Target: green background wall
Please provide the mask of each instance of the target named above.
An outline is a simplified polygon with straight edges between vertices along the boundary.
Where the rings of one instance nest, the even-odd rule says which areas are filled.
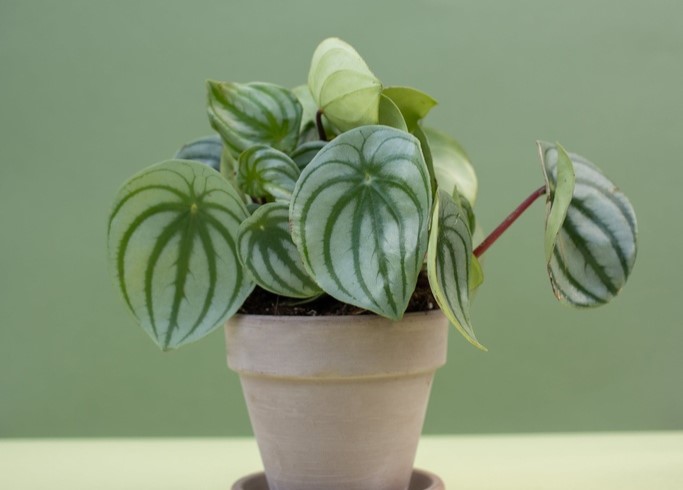
[[[452,331],[448,365],[438,373],[425,431],[432,433],[683,429],[683,323],[680,317],[682,153],[683,149],[683,3],[672,1],[527,0],[523,1],[144,1],[0,1],[0,436],[246,435],[250,432],[237,377],[225,368],[222,332],[177,352],[163,355],[134,323],[110,282],[105,259],[105,221],[115,189],[134,171],[171,156],[181,143],[209,132],[204,106],[204,79],[265,80],[292,87],[305,81],[312,51],[322,38],[336,34],[355,46],[385,83],[417,86],[439,99],[430,121],[458,137],[478,168],[481,189],[476,211],[489,229],[542,181],[534,140],[557,140],[597,162],[630,196],[638,212],[641,250],[630,284],[611,305],[591,312],[570,310],[555,303],[544,270],[542,246],[543,206],[538,205],[486,255],[486,283],[475,301],[473,316],[479,337],[491,350],[481,354]]]

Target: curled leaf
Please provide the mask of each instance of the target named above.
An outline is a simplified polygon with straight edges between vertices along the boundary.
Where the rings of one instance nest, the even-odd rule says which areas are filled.
[[[365,62],[352,46],[337,38],[327,38],[314,51],[308,78],[308,86],[315,102],[332,124],[343,132],[358,126],[376,124],[379,119],[379,106],[382,87],[381,83],[370,70]]]
[[[299,168],[293,160],[282,152],[264,145],[255,145],[242,153],[239,158],[237,180],[240,187],[245,193],[253,197],[271,197],[281,201],[289,201],[300,172]]]
[[[580,307],[598,306],[611,300],[623,287],[634,265],[637,251],[637,224],[633,207],[627,198],[595,165],[579,155],[568,153],[575,176],[575,183],[572,197],[551,252],[548,264],[548,272],[555,296],[562,302]],[[539,150],[544,171],[550,190],[559,188],[558,179],[563,159],[563,150],[556,145],[539,142]]]
[[[437,103],[435,99],[425,93],[413,88],[396,86],[397,87],[388,87],[383,89],[382,94],[393,101],[402,114],[409,131],[413,131],[420,120],[424,118]]]

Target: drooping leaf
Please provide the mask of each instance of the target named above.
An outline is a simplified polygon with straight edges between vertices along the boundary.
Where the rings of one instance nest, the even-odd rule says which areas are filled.
[[[289,201],[300,172],[299,168],[290,157],[280,151],[264,145],[255,145],[242,153],[239,158],[237,181],[240,187],[244,192],[253,197],[271,197],[283,201]]]
[[[388,87],[383,89],[382,94],[390,98],[396,105],[402,114],[408,129],[412,132],[420,120],[424,118],[437,103],[437,101],[427,94],[416,89],[408,87],[397,86],[393,87]]]
[[[379,124],[384,125],[408,132],[408,128],[404,119],[403,115],[395,103],[388,97],[384,95],[380,95],[379,114]]]
[[[427,230],[431,205],[431,191],[428,173],[417,139],[407,133],[384,126],[366,126],[343,133],[323,148],[303,171],[295,189],[290,208],[293,239],[299,250],[306,268],[321,288],[333,297],[392,319],[400,319],[414,290],[427,247]]]
[[[287,153],[292,151],[297,145],[303,108],[292,91],[276,85],[258,82],[245,84],[209,81],[207,85],[208,93],[208,114],[211,125],[220,135],[234,157],[238,157],[246,149],[257,144],[267,145]]]
[[[429,174],[431,187],[434,194],[438,186],[435,173],[432,155],[430,145],[422,126],[418,125],[413,129],[412,134],[417,138],[420,143],[421,149]]]
[[[548,208],[548,212],[546,220],[545,239],[545,251],[546,263],[549,263],[552,257],[556,243],[557,237],[565,221],[568,209],[570,205],[574,191],[575,177],[573,166],[571,160],[562,146],[558,144],[556,147],[557,151],[557,162],[554,181],[552,181],[552,185],[548,182],[550,200],[551,204]]]
[[[297,165],[301,169],[305,168],[315,156],[327,143],[327,142],[319,140],[309,141],[300,145],[290,155],[291,158]]]
[[[377,124],[381,90],[382,86],[380,82],[370,70],[365,62],[352,46],[337,38],[327,38],[314,51],[308,78],[308,86],[317,106],[338,130],[345,131],[363,125]]]
[[[623,287],[634,265],[637,251],[637,224],[633,207],[625,195],[593,164],[579,155],[568,153],[575,175],[574,192],[563,223],[557,237],[548,266],[548,271],[555,296],[562,302],[580,307],[598,306],[611,300]],[[540,142],[539,147],[543,168],[550,189],[556,188],[560,153],[556,145]]]
[[[449,320],[468,341],[482,350],[487,350],[477,340],[471,325],[469,310],[470,272],[471,272],[472,246],[470,231],[466,221],[467,219],[463,210],[446,191],[439,189],[436,196],[429,239],[429,246],[427,256],[427,268],[430,285],[435,298],[441,309]]]
[[[253,283],[244,273],[238,257],[237,236],[239,225],[248,216],[244,205],[232,186],[215,171],[200,163],[181,160],[170,160],[145,169],[127,181],[119,191],[110,217],[108,235],[109,260],[126,303],[143,328],[162,349],[172,349],[203,337],[236,312],[253,288]]]
[[[175,154],[174,159],[189,160],[198,161],[207,165],[215,170],[220,171],[220,164],[221,154],[223,150],[223,143],[219,135],[214,134],[191,141],[182,146]]]
[[[440,188],[452,195],[455,189],[473,205],[475,204],[478,184],[475,172],[465,152],[456,140],[436,129],[425,127],[423,129],[428,139],[431,151],[436,179]]]
[[[289,204],[274,202],[260,206],[253,214],[242,223],[238,239],[240,255],[243,264],[258,285],[267,290],[280,295],[298,298],[308,298],[319,295],[321,291],[304,268],[300,255],[291,238],[289,230]]]

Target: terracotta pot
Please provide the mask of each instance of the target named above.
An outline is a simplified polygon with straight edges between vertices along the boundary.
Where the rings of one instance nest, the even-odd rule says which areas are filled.
[[[284,317],[241,315],[233,317],[225,326],[228,362],[230,368],[239,373],[253,429],[257,440],[270,490],[404,490],[408,489],[434,373],[446,361],[448,322],[439,310],[427,313],[408,313],[401,322],[395,322],[373,315],[334,317]]]

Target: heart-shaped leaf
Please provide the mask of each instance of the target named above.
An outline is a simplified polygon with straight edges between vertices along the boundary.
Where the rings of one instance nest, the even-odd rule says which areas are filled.
[[[469,298],[472,251],[471,237],[465,212],[446,191],[439,189],[436,195],[429,240],[427,259],[427,268],[430,285],[436,301],[448,319],[469,342],[483,350],[487,350],[477,340],[471,325],[469,310]]]
[[[271,197],[283,201],[289,201],[300,172],[299,168],[290,157],[280,151],[264,145],[255,145],[242,153],[239,158],[237,181],[240,187],[244,192],[253,197]]]
[[[366,126],[343,133],[323,148],[302,173],[294,192],[290,208],[292,235],[308,271],[323,290],[337,299],[372,311],[391,319],[400,319],[414,290],[426,250],[429,215],[431,207],[431,190],[428,173],[417,139],[407,133],[384,126]]]
[[[215,170],[220,171],[220,166],[221,156],[223,149],[223,143],[219,135],[214,134],[197,139],[183,145],[175,154],[174,159],[189,160],[198,161],[210,166]]]
[[[265,144],[289,154],[297,145],[303,109],[297,98],[291,91],[276,85],[258,82],[245,84],[209,81],[207,85],[208,91],[208,114],[211,125],[220,135],[234,157],[238,157],[246,149],[257,144]]]
[[[252,276],[258,285],[267,290],[280,295],[298,298],[307,298],[319,295],[321,291],[306,271],[298,251],[291,238],[289,230],[289,205],[285,203],[268,203],[261,206],[248,218],[240,226],[239,243],[240,257],[246,269]]]
[[[425,93],[413,88],[396,86],[397,87],[388,87],[383,89],[382,94],[390,98],[396,105],[402,114],[409,131],[413,131],[420,120],[424,118],[437,103],[435,99]]]
[[[328,38],[317,47],[313,55],[308,80],[308,86],[315,102],[332,124],[342,131],[346,131],[355,127],[377,123],[382,84],[370,70],[365,62],[352,46],[337,38]]]
[[[568,153],[575,176],[573,195],[555,242],[548,265],[548,271],[554,294],[561,302],[581,307],[598,306],[611,300],[623,287],[634,265],[637,251],[637,225],[634,210],[626,196],[593,164],[579,155]],[[562,151],[555,145],[547,143],[538,143],[545,176],[550,190],[560,187],[558,183],[558,162],[562,161]]]
[[[428,139],[431,151],[435,175],[440,188],[453,196],[456,189],[473,206],[476,200],[478,184],[476,174],[465,152],[458,142],[445,133],[429,127],[422,128]]]
[[[171,349],[199,339],[220,325],[240,307],[253,288],[253,283],[244,273],[238,257],[237,236],[239,225],[248,216],[244,205],[232,186],[215,171],[200,163],[180,160],[170,160],[145,169],[127,181],[119,191],[110,216],[108,238],[109,259],[125,301],[144,329],[163,350]]]

